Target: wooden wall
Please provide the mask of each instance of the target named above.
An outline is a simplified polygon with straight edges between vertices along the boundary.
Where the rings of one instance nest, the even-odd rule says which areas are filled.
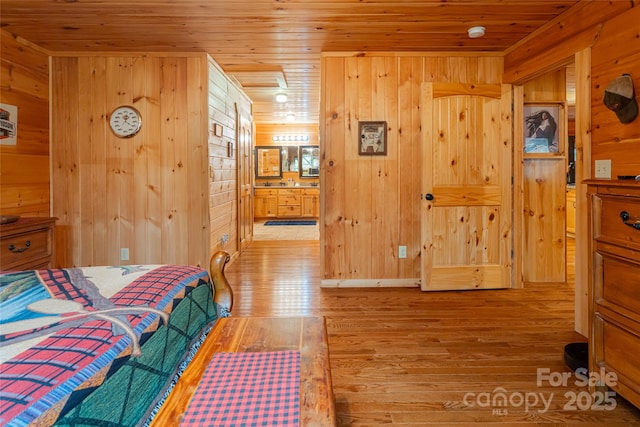
[[[252,104],[248,97],[232,82],[215,61],[209,58],[208,114],[209,184],[209,208],[210,216],[209,237],[211,254],[218,250],[222,249],[234,255],[239,249],[238,244],[238,223],[239,219],[238,202],[239,195],[238,188],[238,154],[240,149],[239,144],[247,144],[251,145],[252,141],[244,141],[239,138],[238,131],[238,119],[240,115],[251,118]],[[222,125],[222,136],[216,136],[214,129],[215,124]],[[229,144],[233,145],[229,151]]]
[[[223,233],[233,234],[237,223],[233,206],[236,193],[234,171],[227,158],[226,141],[234,138],[235,111],[224,98],[230,93],[229,85],[219,83],[219,71],[205,54],[165,55],[154,54],[100,55],[52,57],[52,169],[53,213],[59,218],[56,239],[59,266],[68,266],[112,264],[167,263],[208,265],[210,253],[217,244],[210,244],[211,236]],[[108,129],[109,114],[119,105],[132,105],[141,112],[143,125],[140,133],[129,139],[118,138]],[[223,124],[227,132],[222,138],[213,136],[213,121]],[[129,248],[130,260],[121,260],[121,248]],[[230,100],[240,93],[231,93]]]
[[[20,39],[15,39],[6,31],[0,29],[0,102],[18,107],[18,121],[17,146],[0,145],[0,213],[4,215],[39,216],[50,216],[49,131],[49,55],[40,48]]]
[[[558,155],[523,154],[523,230],[519,235],[523,240],[523,281],[528,282],[566,282],[566,173],[567,169],[566,144],[568,132],[567,128],[566,99],[566,83],[565,68],[554,72],[548,73],[526,83],[523,88],[523,102],[535,105],[557,105],[560,109],[558,128],[560,149]],[[523,126],[520,122],[516,128],[522,130]],[[515,139],[524,143],[523,136]],[[518,131],[519,136],[524,134]]]
[[[482,55],[357,53],[324,54],[322,59],[321,110],[321,234],[323,278],[339,285],[346,281],[353,285],[378,286],[383,279],[411,279],[413,284],[420,276],[420,244],[421,144],[420,98],[422,82],[502,83],[503,57]],[[358,121],[386,120],[388,129],[388,147],[386,156],[358,156]],[[407,259],[398,259],[398,245],[407,246]]]
[[[634,145],[628,155],[616,153],[617,146],[608,139],[618,131],[622,135],[636,135],[623,143],[627,147],[633,144],[630,140],[637,138],[638,127],[635,123],[626,127],[618,122],[605,126],[606,133],[598,130],[604,123],[601,112],[610,113],[602,109],[602,92],[607,83],[625,69],[638,69],[638,50],[637,23],[640,10],[637,0],[625,1],[594,2],[585,0],[572,9],[572,13],[561,16],[510,49],[505,54],[505,64],[504,81],[510,83],[521,84],[547,72],[553,71],[575,61],[576,88],[576,118],[575,127],[577,154],[576,187],[576,245],[575,264],[576,300],[576,330],[588,337],[588,282],[590,274],[587,263],[590,256],[588,240],[587,207],[586,186],[580,182],[593,177],[593,163],[596,158],[612,158],[612,177],[624,170],[635,169]],[[637,97],[638,89],[637,73],[626,70],[634,75]]]
[[[605,23],[598,39],[592,47],[592,65],[591,69],[592,143],[591,152],[593,166],[596,160],[610,159],[612,163],[612,178],[622,175],[640,175],[640,117],[630,124],[621,124],[614,112],[607,109],[602,102],[604,90],[611,81],[623,73],[631,74],[634,82],[636,98],[640,103],[640,4],[634,8]]]
[[[256,123],[255,146],[288,145],[318,145],[319,141],[319,131],[318,124],[314,123],[286,124],[270,123]],[[275,142],[272,138],[276,135],[298,135],[301,134],[305,134],[309,136],[309,140],[305,142]]]

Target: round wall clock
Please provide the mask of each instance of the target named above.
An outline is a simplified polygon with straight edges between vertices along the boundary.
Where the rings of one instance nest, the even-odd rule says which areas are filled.
[[[130,106],[120,106],[113,111],[110,117],[110,126],[115,135],[122,138],[132,137],[138,133],[141,127],[141,117],[139,111]]]

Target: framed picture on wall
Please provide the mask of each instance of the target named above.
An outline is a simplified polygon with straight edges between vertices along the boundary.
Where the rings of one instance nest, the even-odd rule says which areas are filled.
[[[562,119],[560,115],[561,109],[559,104],[525,104],[524,109],[524,152],[533,154],[536,153],[547,153],[554,154],[562,152],[560,141],[560,135]]]
[[[359,121],[359,128],[358,153],[361,155],[387,155],[387,126],[386,121]]]

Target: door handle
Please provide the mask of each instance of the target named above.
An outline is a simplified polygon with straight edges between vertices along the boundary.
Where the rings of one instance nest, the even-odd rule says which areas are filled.
[[[435,200],[434,199],[434,198],[433,194],[429,193],[428,193],[426,194],[425,195],[425,199],[429,201]]]
[[[634,223],[629,223],[630,215],[627,211],[623,211],[620,213],[620,217],[625,225],[626,225],[640,231],[640,221],[638,221]]]

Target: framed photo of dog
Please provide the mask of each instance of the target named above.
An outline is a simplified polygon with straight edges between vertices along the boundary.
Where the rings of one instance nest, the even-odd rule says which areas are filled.
[[[387,125],[386,121],[360,121],[358,129],[359,129],[358,151],[359,155],[387,155]]]

